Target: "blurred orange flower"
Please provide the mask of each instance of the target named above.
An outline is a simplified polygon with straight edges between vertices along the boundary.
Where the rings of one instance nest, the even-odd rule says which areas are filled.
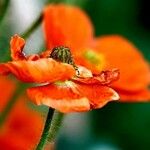
[[[41,132],[43,124],[43,120],[39,113],[27,107],[27,105],[25,102],[25,97],[22,95],[19,99],[10,113],[7,119],[4,124],[0,130],[0,148],[4,150],[22,150],[33,149],[34,147],[37,143],[39,139]],[[7,78],[0,77],[0,89],[6,87],[6,89],[8,89],[1,93],[2,98],[1,96],[0,108],[0,112],[3,110],[6,104],[7,103],[14,92],[16,85],[15,87],[15,82]],[[36,127],[34,126],[33,125],[33,124],[37,126]]]
[[[0,76],[0,91],[2,91],[0,95],[0,112],[3,110],[8,101],[13,95],[13,93],[14,93],[16,89],[16,85],[14,81],[2,76]]]
[[[26,56],[23,52],[23,48],[26,42],[22,38],[17,35],[12,37],[10,44],[11,46],[11,56],[13,60],[9,62],[0,64],[0,73],[4,75],[8,75],[10,73],[14,74],[17,78],[25,82],[44,83],[48,84],[40,86],[31,88],[27,90],[28,95],[33,102],[39,105],[43,104],[56,109],[62,112],[76,112],[87,111],[93,109],[99,108],[103,106],[108,102],[112,100],[118,100],[119,98],[118,94],[112,89],[107,85],[118,79],[119,73],[117,69],[112,70],[108,71],[104,71],[97,75],[93,75],[91,71],[83,67],[79,66],[76,72],[74,66],[66,63],[62,63],[58,60],[56,62],[53,58],[49,58],[51,54],[44,52],[40,55],[34,55]]]
[[[94,37],[94,33],[92,24],[88,16],[80,9],[76,7],[62,4],[56,5],[49,5],[45,7],[43,14],[43,24],[47,48],[51,49],[51,48],[56,46],[65,45],[70,47],[74,56],[76,63],[85,67],[91,70],[96,74],[103,70],[112,68],[116,67],[120,69],[121,76],[119,80],[112,85],[119,93],[122,101],[141,101],[150,99],[150,92],[148,88],[150,81],[150,72],[148,63],[144,59],[142,55],[134,45],[123,37],[116,35],[104,36],[96,38]]]

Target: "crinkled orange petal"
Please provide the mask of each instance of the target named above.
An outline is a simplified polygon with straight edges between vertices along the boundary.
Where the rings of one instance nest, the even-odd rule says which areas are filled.
[[[93,85],[89,86],[84,84],[76,84],[72,82],[69,81],[69,84],[61,85],[48,85],[39,87],[31,88],[27,90],[28,95],[32,101],[38,105],[39,105],[43,104],[56,109],[64,113],[75,112],[89,111],[91,109],[100,108],[106,104],[108,102],[112,100],[117,100],[119,97],[117,93],[115,91],[108,87],[97,85]]]
[[[118,69],[114,69],[110,70],[102,71],[101,73],[94,75],[91,77],[80,77],[80,76],[77,78],[75,78],[71,79],[75,81],[73,82],[77,82],[87,84],[94,84],[107,85],[111,84],[113,82],[118,80],[119,78],[119,74],[120,74]]]
[[[2,64],[0,64],[0,74],[6,74],[11,73],[17,77],[20,80],[24,82],[33,82],[40,83],[49,82],[53,82],[59,80],[65,80],[75,75],[75,71],[73,67],[72,66],[65,63],[61,63],[54,60],[50,58],[45,58],[34,61],[29,61],[31,60],[25,61],[14,61]]]
[[[27,91],[28,95],[31,100],[38,105],[46,105],[60,111],[61,112],[65,113],[74,112],[79,112],[86,111],[90,110],[90,107],[89,100],[85,97],[79,94],[74,87],[65,85],[63,86],[59,85],[61,86],[50,84],[49,85],[37,87],[31,88],[30,87]]]
[[[150,79],[150,69],[148,64],[144,59],[142,55],[134,45],[127,40],[120,36],[114,35],[110,36],[106,36],[98,38],[95,41],[96,46],[95,47],[96,50],[101,53],[105,56],[107,69],[114,68],[114,67],[119,68],[120,72],[120,79],[114,83],[114,86],[120,89],[123,89],[133,91],[141,90],[145,88],[149,85]]]
[[[130,92],[121,90],[118,90],[118,92],[120,96],[121,101],[124,102],[146,102],[150,100],[150,90],[146,89],[143,90],[134,92]]]
[[[86,78],[93,77],[93,75],[91,71],[91,70],[88,69],[82,66],[77,66],[77,71],[76,76],[79,78]]]
[[[38,54],[31,54],[33,55],[29,55],[27,58],[27,60],[30,60],[35,61],[41,58],[40,57]]]
[[[45,7],[43,15],[43,24],[45,35],[47,46],[50,49],[56,46],[62,46],[62,45],[70,47],[73,50],[78,50],[87,47],[90,43],[93,37],[93,28],[91,23],[88,17],[83,11],[76,7],[60,4],[58,5],[49,5]]]
[[[40,54],[40,58],[46,58],[50,57],[51,51],[52,50],[47,49],[49,50],[46,50],[41,53]]]
[[[78,91],[82,94],[80,95],[83,95],[88,98],[91,106],[91,109],[95,109],[103,107],[104,105],[113,100],[117,100],[119,99],[119,95],[112,89],[106,86],[96,85],[92,85],[80,84],[76,84],[77,86]]]
[[[17,35],[14,35],[11,39],[10,43],[11,55],[12,59],[16,61],[19,60],[24,60],[25,58],[24,54],[22,52],[25,44],[25,40]]]

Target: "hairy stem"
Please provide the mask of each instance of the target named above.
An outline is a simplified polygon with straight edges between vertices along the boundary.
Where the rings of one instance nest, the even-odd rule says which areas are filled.
[[[51,109],[49,109],[46,120],[42,135],[41,136],[40,142],[38,144],[36,148],[36,150],[40,150],[44,149],[44,147],[47,141],[48,134],[51,124],[52,118],[54,111]]]
[[[40,141],[38,145],[37,146],[36,150],[44,150],[44,148],[48,142],[53,145],[53,143],[56,137],[58,131],[61,125],[63,118],[63,114],[55,110],[54,113],[50,108],[49,110],[45,124],[45,125]],[[53,117],[52,115],[53,113]]]
[[[64,114],[55,110],[51,124],[51,125],[48,136],[48,140],[50,143],[54,142],[57,134],[61,126],[64,116]]]

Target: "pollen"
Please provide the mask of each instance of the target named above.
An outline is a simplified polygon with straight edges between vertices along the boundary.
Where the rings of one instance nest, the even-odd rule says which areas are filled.
[[[95,65],[98,70],[102,70],[104,68],[105,64],[105,59],[104,55],[100,54],[102,53],[97,53],[97,52],[90,49],[88,51],[87,49],[84,53],[84,56],[90,63]]]

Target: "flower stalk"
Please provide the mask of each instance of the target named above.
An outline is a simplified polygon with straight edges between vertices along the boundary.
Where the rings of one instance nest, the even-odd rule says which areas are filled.
[[[35,31],[40,24],[42,20],[42,15],[41,13],[38,17],[28,29],[23,33],[22,32],[22,37],[26,39],[27,38]]]
[[[51,125],[48,136],[48,142],[52,143],[53,141],[54,143],[57,134],[59,130],[63,120],[64,116],[64,114],[55,110],[51,124]]]
[[[46,145],[46,144],[51,143],[49,144],[53,144],[53,143],[55,140],[57,133],[58,132],[62,122],[63,118],[64,115],[61,113],[55,110],[54,112],[52,109],[49,109],[47,117],[45,124],[45,125],[40,141],[36,148],[36,150],[43,150]]]
[[[42,21],[42,18],[43,14],[41,13],[33,23],[32,25],[31,23],[31,25],[25,32],[21,34],[22,37],[26,39],[27,38],[38,28]],[[48,0],[46,4],[53,3],[59,3],[62,1],[58,0]]]

